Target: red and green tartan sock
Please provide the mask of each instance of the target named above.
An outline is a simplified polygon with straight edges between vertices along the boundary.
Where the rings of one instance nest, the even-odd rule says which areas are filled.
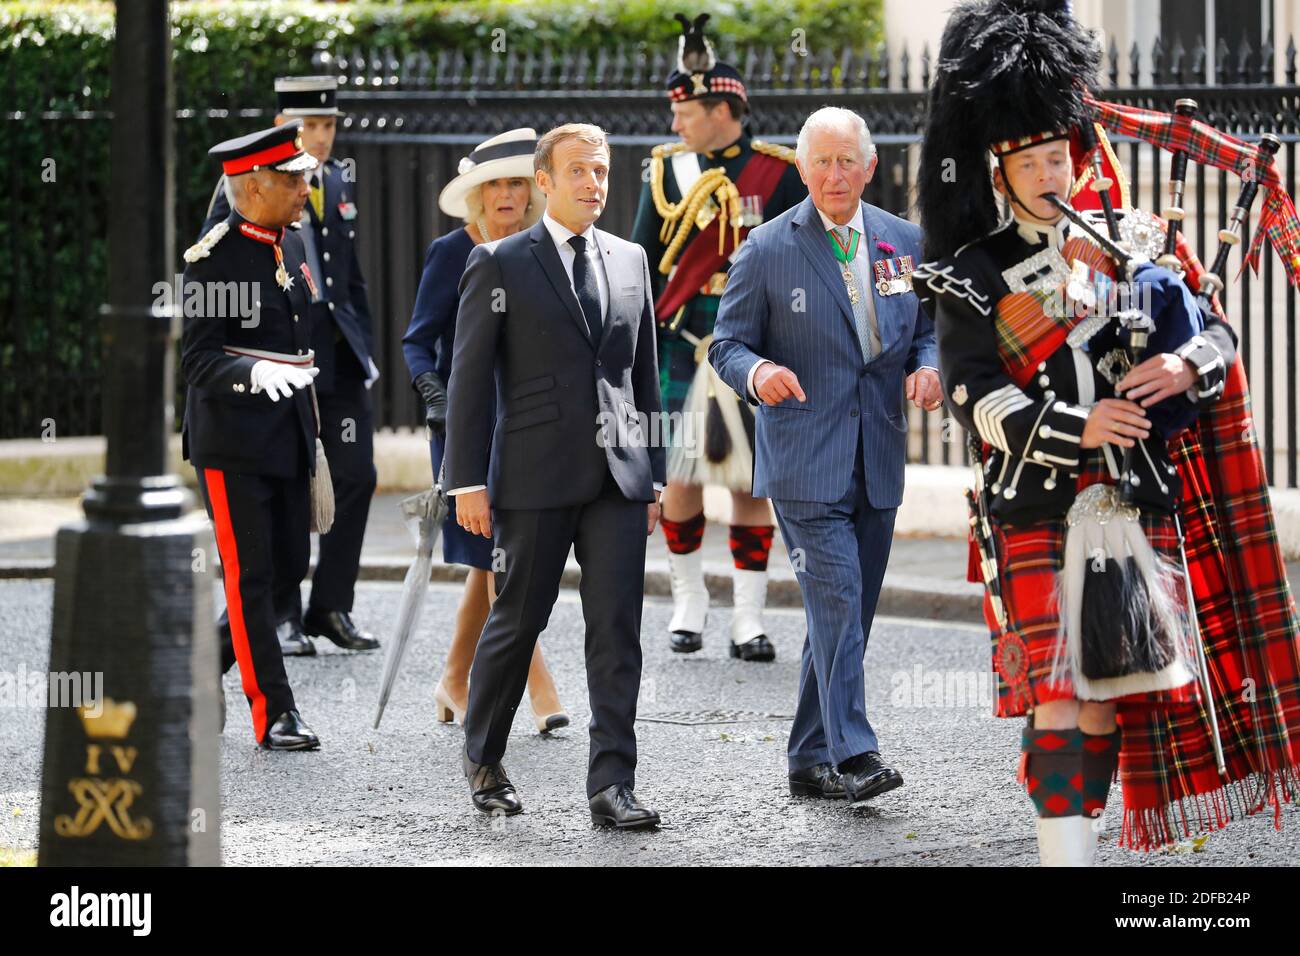
[[[742,570],[766,571],[773,539],[774,525],[745,526],[732,524],[730,528],[730,547],[736,568]]]
[[[1081,816],[1084,812],[1084,777],[1083,770],[1084,736],[1079,729],[1054,730],[1026,728],[1022,733],[1023,779],[1028,793],[1036,808],[1039,818]]]
[[[1082,733],[1083,744],[1082,765],[1083,791],[1083,811],[1086,816],[1099,817],[1104,810],[1119,757],[1121,732],[1117,729],[1110,734],[1098,735]]]
[[[673,521],[665,517],[661,518],[661,523],[670,552],[677,554],[688,554],[698,550],[701,546],[706,523],[705,514],[701,512],[696,515],[683,521]]]

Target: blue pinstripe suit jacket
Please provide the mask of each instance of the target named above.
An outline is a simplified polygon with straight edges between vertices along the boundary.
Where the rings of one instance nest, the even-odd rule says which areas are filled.
[[[753,402],[745,387],[754,363],[764,358],[794,370],[807,397],[803,404],[794,399],[757,409],[753,494],[757,497],[835,503],[847,493],[861,433],[868,501],[877,509],[896,508],[901,503],[906,449],[904,377],[922,366],[937,367],[937,351],[932,320],[912,291],[884,297],[872,289],[883,350],[868,363],[862,359],[851,303],[820,218],[810,198],[750,232],[735,258],[718,314],[708,359],[726,383]],[[873,263],[884,255],[876,246],[881,240],[895,247],[894,256],[911,255],[914,266],[921,263],[921,231],[916,225],[863,202],[866,249]]]

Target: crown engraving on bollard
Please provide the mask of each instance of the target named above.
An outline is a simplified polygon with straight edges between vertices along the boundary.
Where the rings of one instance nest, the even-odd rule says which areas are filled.
[[[95,739],[125,739],[137,715],[136,705],[132,702],[117,703],[111,697],[103,700],[102,712],[95,714],[94,708],[78,707],[77,710],[87,737]]]

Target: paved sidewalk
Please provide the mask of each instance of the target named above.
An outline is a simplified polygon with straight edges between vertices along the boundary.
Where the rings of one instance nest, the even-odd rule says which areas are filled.
[[[881,613],[978,622],[981,618],[981,588],[965,581],[966,542],[960,539],[895,537],[880,604]],[[54,557],[54,535],[59,525],[80,519],[81,513],[77,498],[50,499],[0,499],[0,578],[51,577]],[[362,580],[402,581],[414,554],[414,541],[400,519],[398,504],[405,494],[380,494],[373,500],[363,550]],[[730,605],[732,559],[729,551],[726,526],[710,523],[703,544],[706,579],[715,604]],[[775,607],[801,607],[799,591],[782,540],[777,533],[770,561],[769,605]],[[653,596],[670,596],[667,554],[661,533],[657,531],[648,548],[646,594]],[[434,581],[458,581],[464,578],[465,568],[443,565],[439,546],[432,575]],[[571,558],[564,586],[577,587],[579,568]]]
[[[300,710],[323,741],[319,753],[274,754],[256,750],[234,670],[224,678],[229,719],[220,743],[222,858],[229,865],[331,865],[351,867],[423,864],[532,865],[890,865],[1029,866],[1037,863],[1032,806],[1015,777],[1021,721],[992,719],[988,637],[981,626],[878,617],[866,656],[866,703],[884,755],[905,777],[905,785],[855,812],[844,802],[796,799],[787,794],[785,754],[805,626],[801,610],[774,609],[767,618],[778,657],[771,665],[728,659],[725,616],[709,624],[701,652],[681,656],[668,650],[669,601],[651,597],[642,616],[643,677],[639,695],[637,791],[666,821],[657,833],[609,833],[591,828],[584,790],[590,713],[583,657],[584,629],[576,593],[564,593],[552,613],[541,643],[573,725],[548,737],[535,733],[526,701],[520,705],[504,762],[526,805],[522,816],[492,820],[473,810],[460,769],[462,731],[434,721],[432,694],[449,642],[459,587],[435,584],[379,731],[371,728],[384,654],[338,652],[322,640],[318,656],[286,661]],[[1148,856],[1116,847],[1118,814],[1108,814],[1108,835],[1098,859],[1103,866],[1286,865],[1300,859],[1300,807],[1286,806],[1279,834],[1268,810],[1195,843]],[[0,716],[0,845],[22,853],[36,847],[44,709],[23,706]],[[0,668],[43,669],[48,652],[52,582],[0,580]],[[381,636],[394,627],[400,584],[376,582],[358,588],[357,617]]]
[[[963,538],[895,536],[878,613],[946,621],[982,622],[982,587],[966,581],[967,543]],[[54,535],[60,525],[80,519],[83,513],[76,498],[0,499],[0,578],[46,578],[53,575]],[[407,494],[379,494],[372,504],[363,550],[361,578],[366,581],[403,581],[416,547],[401,520],[397,504]],[[705,576],[714,605],[730,606],[732,561],[725,526],[710,522],[703,544]],[[801,597],[779,532],[771,554],[768,607],[801,607]],[[670,596],[667,553],[658,530],[648,550],[645,592],[650,596]],[[439,546],[430,578],[435,581],[458,582],[466,575],[464,567],[443,565]],[[581,572],[571,555],[563,586],[576,589]],[[1300,560],[1286,564],[1293,590],[1300,586]]]

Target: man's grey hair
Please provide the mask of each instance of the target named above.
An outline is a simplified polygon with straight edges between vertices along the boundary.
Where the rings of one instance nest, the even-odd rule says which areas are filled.
[[[808,161],[809,141],[813,133],[821,131],[830,131],[841,132],[849,129],[857,134],[864,164],[869,164],[876,155],[877,151],[866,123],[862,117],[854,111],[839,107],[827,106],[814,111],[804,123],[798,135],[796,150],[796,156],[802,164]]]
[[[233,177],[227,175],[223,176],[223,183],[225,195],[232,209],[239,209],[237,200],[241,200],[246,189],[248,180],[260,173],[265,171],[265,167],[239,174]]]
[[[224,191],[231,208],[238,211],[246,189],[248,180],[255,176],[258,171],[254,170],[234,176],[223,176]]]

